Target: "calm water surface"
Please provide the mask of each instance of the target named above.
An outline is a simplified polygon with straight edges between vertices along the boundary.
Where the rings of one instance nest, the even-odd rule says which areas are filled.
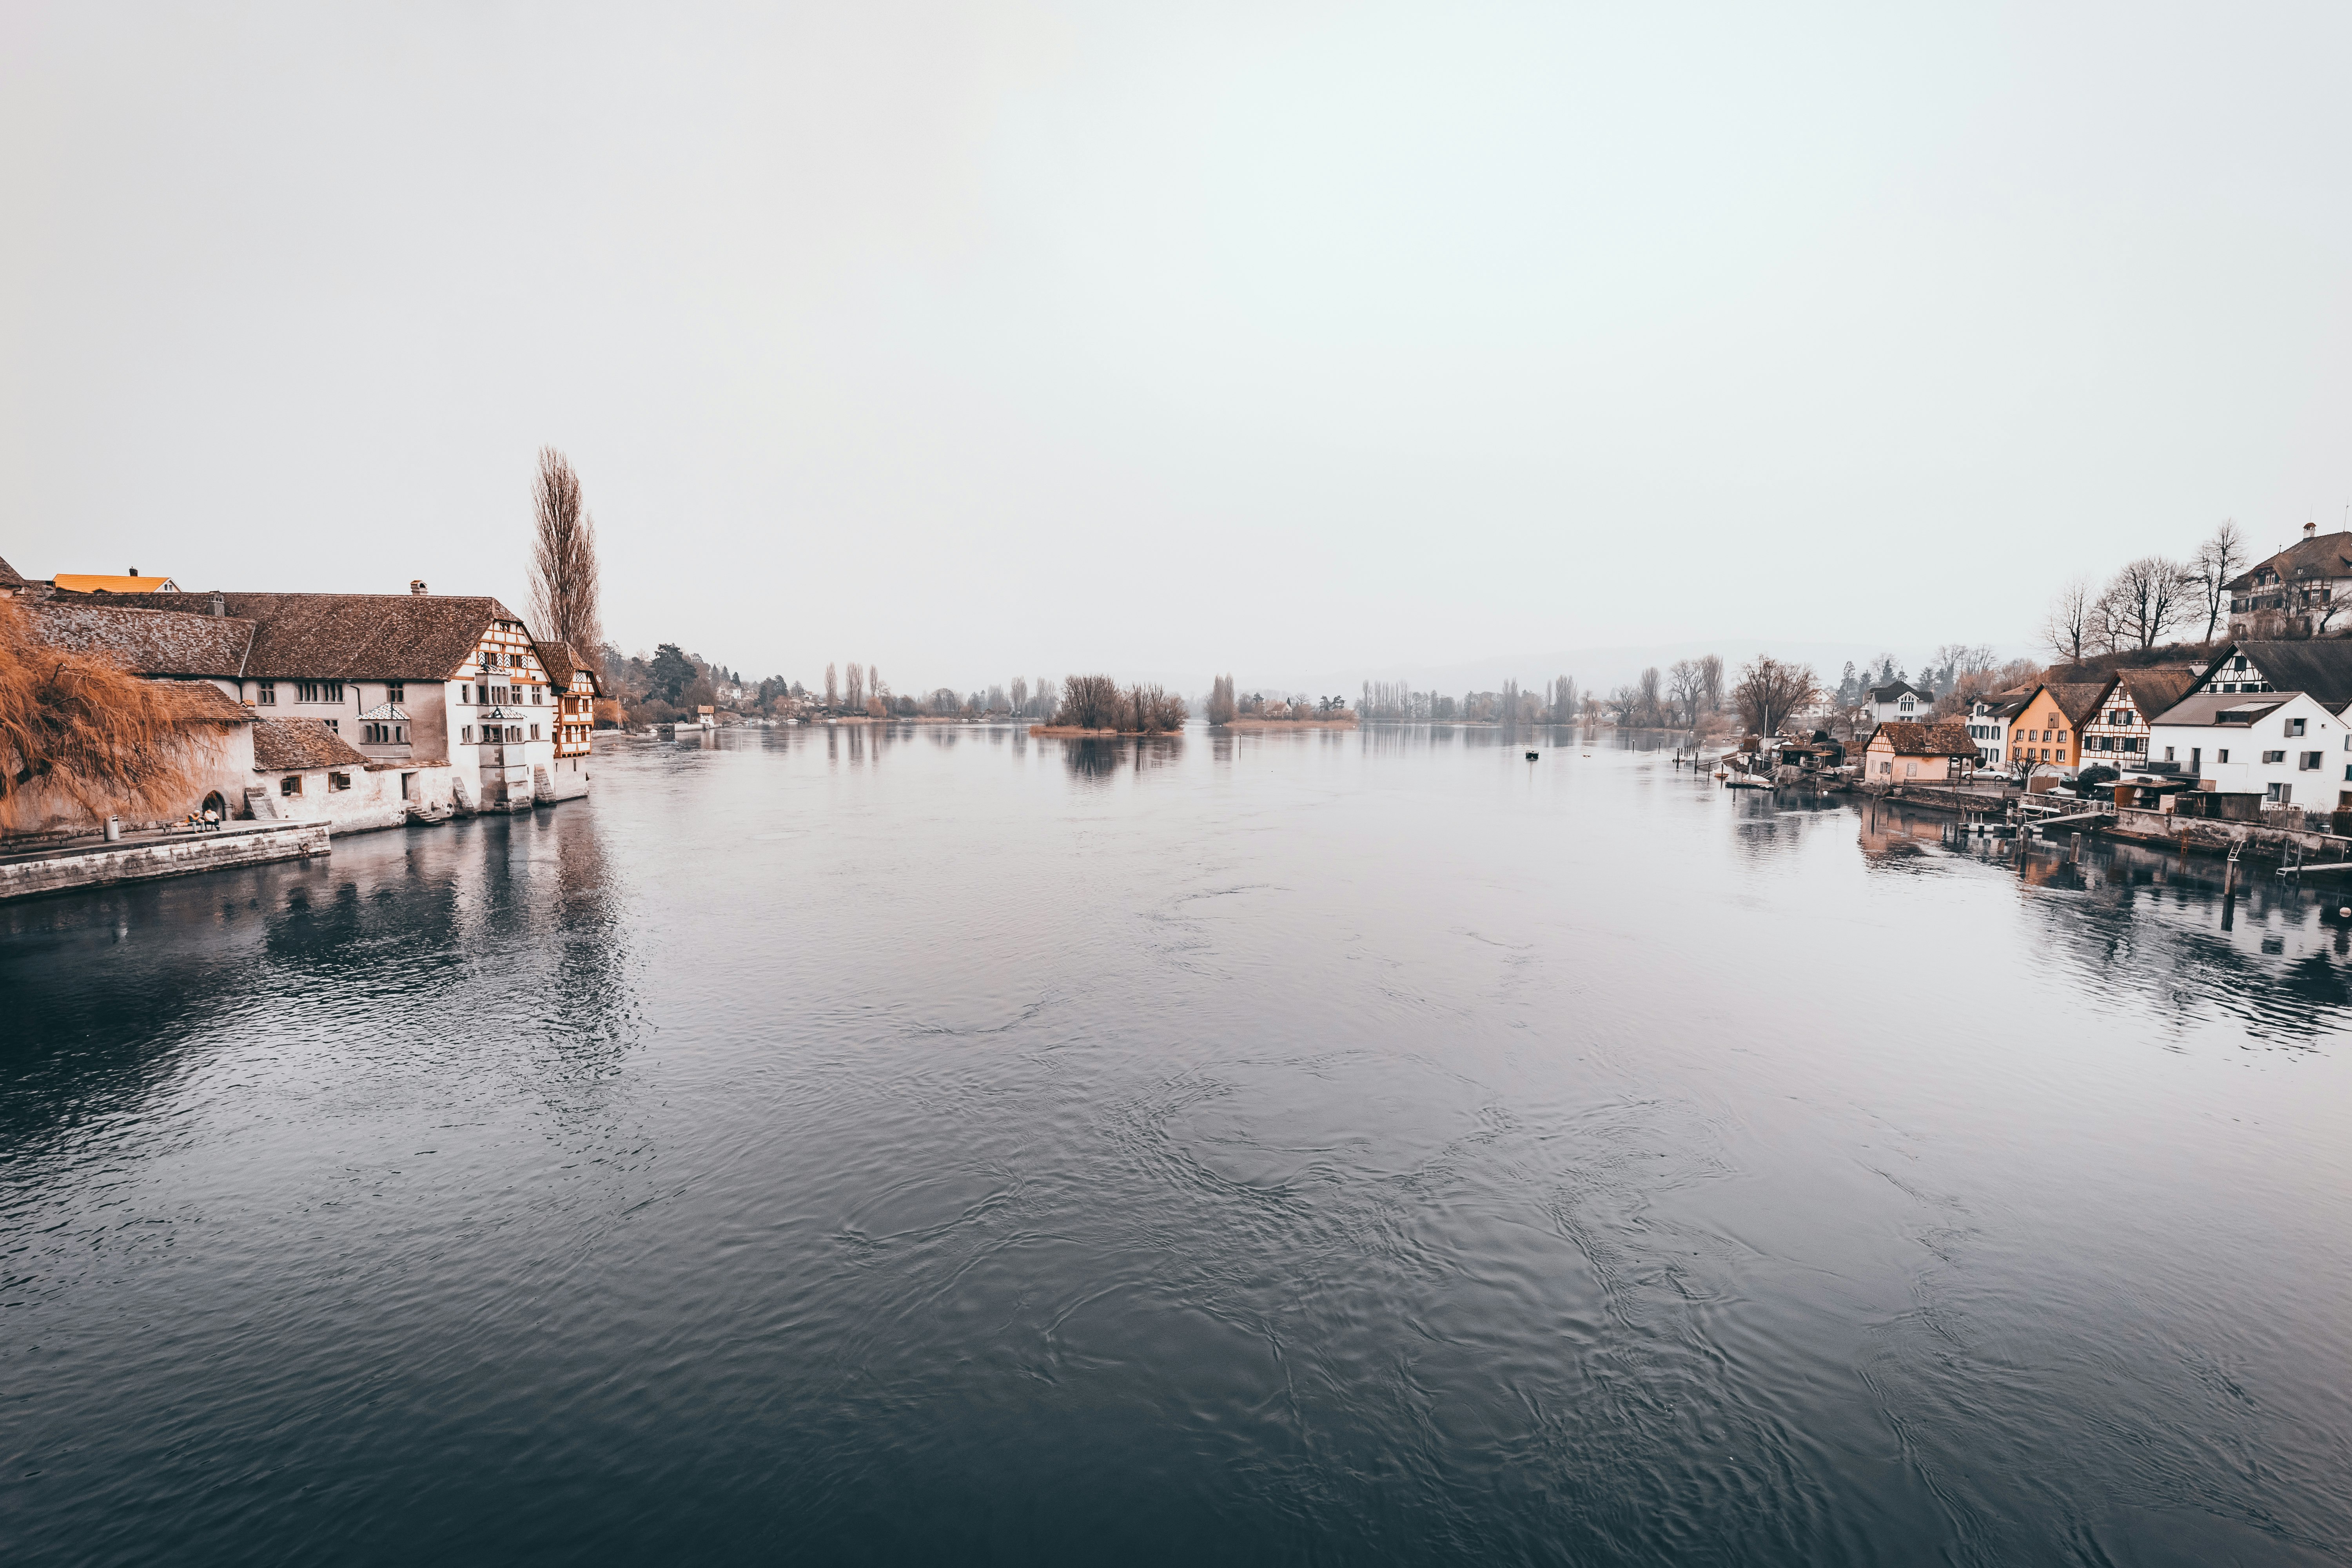
[[[0,908],[0,1550],[12,1563],[735,1561],[2315,1563],[2352,1562],[2352,920],[2264,875],[2225,900],[2213,866],[2132,852],[2007,858],[1944,846],[1937,821],[1721,792],[1636,749],[1415,730],[1109,746],[928,728],[887,734],[780,731],[600,755],[594,800],[521,820],[340,838],[331,860]]]

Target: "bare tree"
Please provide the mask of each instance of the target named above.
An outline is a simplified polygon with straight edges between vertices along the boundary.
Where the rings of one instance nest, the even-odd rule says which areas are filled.
[[[847,665],[844,682],[843,707],[849,711],[862,711],[865,707],[863,672],[860,664],[853,660]]]
[[[94,652],[39,641],[33,623],[13,599],[0,595],[0,825],[39,826],[37,812],[68,803],[93,818],[121,812],[171,813],[187,809],[195,792],[217,765],[214,756],[244,724],[205,682],[140,679]]]
[[[2085,578],[2076,577],[2063,587],[2044,620],[2043,640],[2060,660],[2073,664],[2081,663],[2094,638],[2098,619],[2099,598]]]
[[[597,663],[604,641],[601,624],[599,572],[593,520],[583,506],[581,482],[562,453],[548,446],[541,449],[534,489],[535,516],[531,581],[533,613],[539,636],[568,644],[576,661]]]
[[[1699,660],[1703,710],[1709,714],[1720,711],[1724,696],[1724,664],[1721,657],[1710,654]]]
[[[1674,664],[1669,672],[1669,689],[1672,701],[1684,717],[1684,722],[1695,725],[1705,693],[1704,671],[1697,660],[1685,659]]]
[[[2113,642],[2116,647],[2134,647],[2143,650],[2154,647],[2179,621],[2188,605],[2196,578],[2191,569],[2159,556],[2147,556],[2129,563],[2117,573],[2099,600],[2113,629]]]
[[[1777,734],[1791,715],[1816,697],[1817,684],[1811,667],[1760,655],[1743,668],[1740,679],[1731,691],[1731,700],[1752,733],[1767,739]]]
[[[1029,688],[1026,678],[1015,677],[1011,683],[1010,693],[1012,711],[1017,716],[1026,716]]]
[[[2199,548],[2192,564],[2207,618],[2204,641],[2210,644],[2231,600],[2227,585],[2250,565],[2248,548],[2234,520],[2225,519]]]
[[[836,667],[829,662],[824,669],[824,704],[829,710],[837,708],[839,698],[839,689]]]
[[[1055,725],[1086,729],[1118,728],[1124,705],[1118,686],[1109,676],[1072,676],[1062,682],[1060,705],[1052,720]]]

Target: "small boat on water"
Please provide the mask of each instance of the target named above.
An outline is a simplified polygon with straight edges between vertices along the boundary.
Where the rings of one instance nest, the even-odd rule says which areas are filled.
[[[1743,773],[1731,775],[1724,780],[1725,787],[1739,789],[1769,789],[1773,786],[1769,779]]]

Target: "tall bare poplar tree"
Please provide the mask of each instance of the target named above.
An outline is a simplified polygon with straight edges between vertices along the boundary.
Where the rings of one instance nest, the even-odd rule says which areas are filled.
[[[550,447],[541,448],[534,490],[535,515],[531,590],[537,635],[568,644],[575,659],[592,663],[600,659],[604,642],[600,607],[600,583],[593,519],[584,508],[580,480],[562,452]]]

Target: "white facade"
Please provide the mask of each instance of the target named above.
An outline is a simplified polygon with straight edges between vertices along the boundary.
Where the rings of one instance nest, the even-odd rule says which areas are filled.
[[[1906,682],[1898,681],[1890,685],[1873,688],[1868,694],[1868,706],[1873,726],[1896,721],[1922,723],[1931,722],[1929,716],[1934,704],[1932,697]]]
[[[2196,693],[2158,718],[2150,731],[2150,763],[2176,764],[2179,774],[2199,779],[2201,787],[2226,792],[2263,794],[2268,803],[2319,810],[2333,810],[2352,781],[2352,731],[2344,716],[2303,692]]]

